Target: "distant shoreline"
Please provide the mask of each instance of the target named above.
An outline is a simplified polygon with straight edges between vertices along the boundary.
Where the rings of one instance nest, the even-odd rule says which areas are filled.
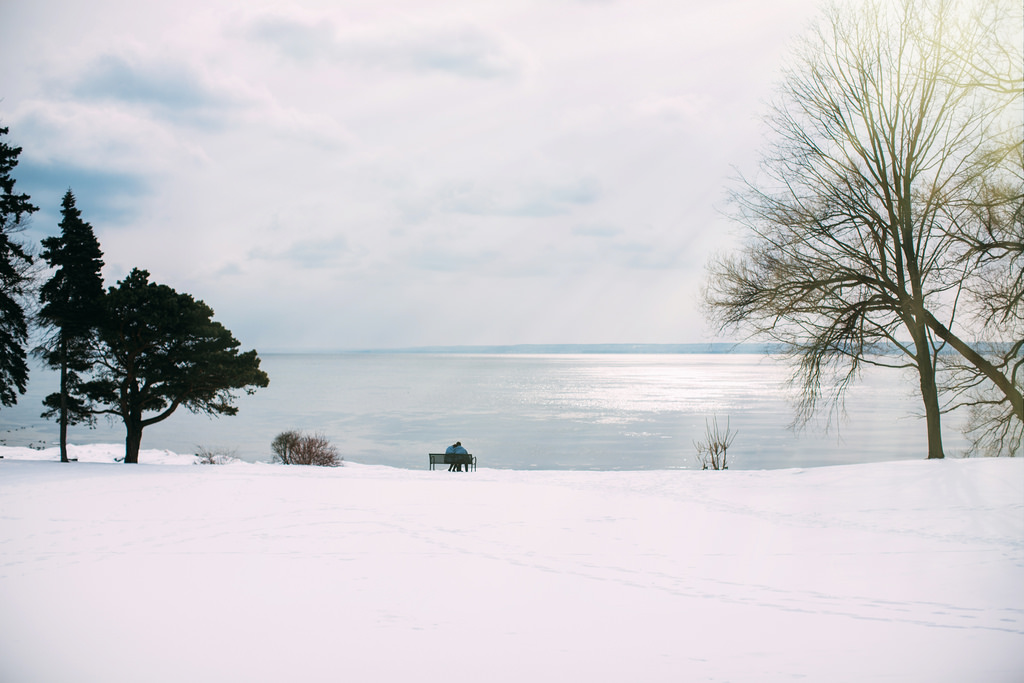
[[[426,346],[391,348],[355,349],[275,349],[260,352],[264,355],[417,355],[441,354],[448,355],[698,355],[778,355],[787,353],[787,345],[779,343],[738,342],[734,343],[714,342],[709,343],[653,344],[648,343],[632,344],[626,343],[604,344],[535,344]],[[894,344],[878,344],[869,355],[888,356],[897,356],[901,353]],[[986,352],[993,351],[997,352],[1007,347],[1005,342],[977,342]],[[941,355],[956,353],[947,348],[940,351]],[[911,342],[903,342],[908,348],[913,346]]]
[[[781,353],[784,345],[765,343],[697,343],[675,344],[624,344],[536,344],[428,346],[374,349],[317,349],[264,351],[264,355],[395,354],[535,355],[580,355],[584,354],[599,355],[686,354],[752,354],[765,355]]]

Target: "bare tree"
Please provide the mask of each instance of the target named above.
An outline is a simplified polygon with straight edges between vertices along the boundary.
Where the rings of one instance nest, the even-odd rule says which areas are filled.
[[[983,79],[988,67],[973,55],[994,55],[992,36],[1006,33],[981,31],[982,21],[995,22],[1003,15],[965,11],[949,0],[871,1],[827,8],[823,20],[801,45],[766,119],[773,134],[756,179],[743,179],[734,194],[735,218],[750,234],[740,252],[713,259],[703,297],[709,317],[723,331],[738,330],[785,343],[794,363],[794,380],[802,388],[797,421],[807,420],[826,397],[838,404],[865,364],[912,369],[917,377],[927,424],[928,458],[943,458],[939,358],[951,347],[1015,406],[1021,405],[1021,387],[978,351],[974,329],[964,330],[957,315],[966,303],[966,288],[982,271],[980,258],[965,258],[967,243],[951,222],[951,207],[987,206],[980,181],[1011,157],[994,150],[1007,149],[1007,112],[1017,105],[1014,93]],[[984,9],[1008,3],[984,3]]]

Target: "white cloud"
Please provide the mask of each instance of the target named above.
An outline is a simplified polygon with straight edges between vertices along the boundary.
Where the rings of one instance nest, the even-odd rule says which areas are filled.
[[[305,21],[281,15],[265,15],[253,19],[245,33],[251,40],[269,45],[285,57],[302,62],[323,60],[356,65],[365,68],[403,70],[418,72],[441,72],[463,77],[488,79],[514,76],[520,69],[520,63],[498,37],[471,25],[453,26],[407,25],[401,26],[349,28],[340,32],[334,22],[326,18]]]
[[[241,0],[77,3],[41,0],[19,5],[0,26],[0,61],[9,67],[0,81],[0,121],[24,149],[25,189],[47,204],[36,218],[37,233],[55,229],[58,198],[71,182],[104,247],[110,279],[144,266],[159,280],[207,301],[248,346],[354,347],[462,343],[579,342],[678,342],[699,340],[704,333],[695,304],[706,256],[733,238],[716,208],[732,164],[744,164],[759,144],[758,110],[790,37],[810,14],[817,0],[698,2],[495,2],[475,0],[361,2],[305,0],[267,8]]]
[[[570,214],[574,208],[593,204],[601,199],[601,191],[596,181],[588,179],[559,183],[545,183],[538,181],[519,183],[505,178],[504,182],[484,184],[468,180],[458,183],[450,183],[438,190],[433,204],[440,212],[486,216],[549,217]]]
[[[116,101],[131,105],[136,104],[150,108],[160,115],[177,120],[206,112],[226,109],[241,105],[243,100],[205,82],[201,74],[183,63],[173,61],[142,63],[120,55],[102,54],[85,67],[70,91],[80,99]]]

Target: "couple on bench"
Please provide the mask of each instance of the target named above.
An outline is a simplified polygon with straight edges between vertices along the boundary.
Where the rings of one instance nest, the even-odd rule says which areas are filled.
[[[445,452],[446,455],[452,454],[463,455],[468,455],[468,451],[461,445],[461,441],[456,443],[448,447]],[[452,462],[448,471],[463,471],[463,466],[462,462]],[[466,471],[469,471],[469,464],[466,462]]]

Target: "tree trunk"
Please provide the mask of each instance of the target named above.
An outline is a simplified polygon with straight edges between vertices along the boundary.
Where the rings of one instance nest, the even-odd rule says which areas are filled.
[[[137,423],[126,422],[127,433],[126,440],[126,449],[124,463],[130,463],[137,464],[140,450],[142,435],[142,425]]]
[[[928,452],[927,459],[939,459],[944,458],[941,430],[941,415],[934,367],[927,349],[918,358],[921,393],[925,406],[925,412],[927,427]]]
[[[941,415],[935,366],[933,362],[929,330],[926,319],[927,309],[924,294],[922,269],[918,260],[919,250],[912,220],[911,189],[912,175],[905,175],[903,179],[902,195],[903,199],[899,204],[899,214],[901,238],[901,247],[911,291],[911,301],[903,301],[909,315],[905,319],[914,344],[914,353],[919,376],[922,399],[924,403],[927,428],[928,451],[927,459],[944,459],[941,430]],[[907,168],[914,166],[913,155],[909,154],[907,160]]]
[[[69,462],[67,451],[67,442],[68,414],[67,404],[68,388],[67,384],[68,380],[67,355],[67,344],[62,333],[60,342],[61,348],[60,400],[59,424],[60,436],[60,450],[61,462]]]
[[[927,328],[919,316],[909,326],[915,347],[915,359],[918,371],[922,399],[924,403],[927,428],[928,454],[926,459],[940,459],[944,458],[941,429],[941,413],[939,401],[935,367],[932,359]]]
[[[941,428],[941,413],[935,364],[932,355],[932,347],[928,328],[924,318],[925,310],[917,265],[914,253],[904,250],[914,294],[913,299],[903,301],[904,316],[903,320],[910,334],[914,347],[913,356],[918,373],[921,395],[925,410],[927,437],[927,459],[944,459]]]

